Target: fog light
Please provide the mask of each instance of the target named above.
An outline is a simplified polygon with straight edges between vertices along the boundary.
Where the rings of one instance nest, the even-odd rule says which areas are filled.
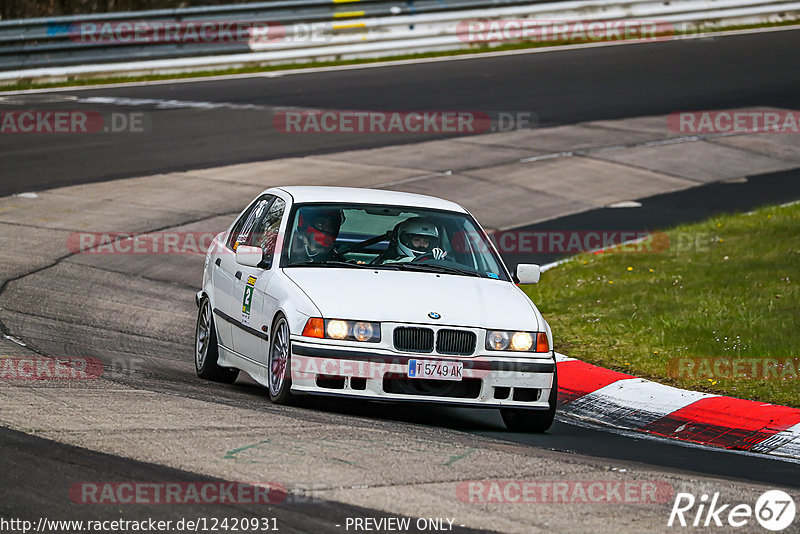
[[[327,325],[327,334],[330,338],[337,339],[346,339],[348,331],[348,326],[346,321],[338,320],[330,320]]]

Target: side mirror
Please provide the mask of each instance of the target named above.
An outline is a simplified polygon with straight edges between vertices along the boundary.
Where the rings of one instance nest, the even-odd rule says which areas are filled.
[[[541,273],[539,265],[533,264],[519,264],[516,268],[515,274],[519,284],[535,284],[539,282]]]
[[[240,245],[236,249],[236,262],[241,265],[252,267],[258,267],[263,259],[263,250],[259,247]]]

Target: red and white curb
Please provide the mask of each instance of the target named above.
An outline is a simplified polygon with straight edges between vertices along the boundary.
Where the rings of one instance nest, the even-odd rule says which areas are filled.
[[[581,420],[626,430],[642,432],[660,437],[714,447],[800,459],[800,409],[754,401],[685,390],[664,385],[623,373],[599,367],[556,353],[559,384],[558,400],[560,414]]]

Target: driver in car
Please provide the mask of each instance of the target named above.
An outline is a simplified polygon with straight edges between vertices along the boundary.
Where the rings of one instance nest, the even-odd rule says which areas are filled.
[[[429,220],[421,217],[415,217],[402,222],[396,228],[387,250],[379,257],[375,263],[389,263],[408,262],[429,257],[435,259],[444,259],[448,253],[439,247],[440,243],[439,231],[435,224]]]
[[[341,210],[329,208],[304,207],[300,209],[298,216],[298,224],[291,245],[291,258],[293,262],[310,262],[321,263],[331,259],[335,251],[334,245],[343,221]]]

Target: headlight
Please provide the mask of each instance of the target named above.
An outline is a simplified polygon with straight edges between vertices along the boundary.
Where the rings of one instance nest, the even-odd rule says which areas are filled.
[[[498,351],[535,352],[549,352],[549,345],[546,333],[541,332],[497,331],[491,330],[487,332],[486,343],[486,349]]]
[[[516,332],[512,335],[511,344],[511,349],[517,351],[529,351],[533,345],[533,338],[530,333],[524,332]]]
[[[326,337],[337,339],[341,340],[346,338],[349,330],[349,326],[346,321],[338,320],[328,320],[325,327]]]
[[[509,337],[507,332],[501,331],[488,331],[487,337],[486,348],[490,350],[506,350],[509,344]]]
[[[358,340],[364,342],[371,340],[376,329],[374,329],[371,323],[365,322],[358,322],[353,325],[352,332],[353,336]]]
[[[371,342],[375,343],[380,342],[380,323],[372,322],[343,320],[337,319],[325,319],[313,317],[308,319],[303,331],[303,336],[310,337],[341,340],[353,340],[363,342]]]

